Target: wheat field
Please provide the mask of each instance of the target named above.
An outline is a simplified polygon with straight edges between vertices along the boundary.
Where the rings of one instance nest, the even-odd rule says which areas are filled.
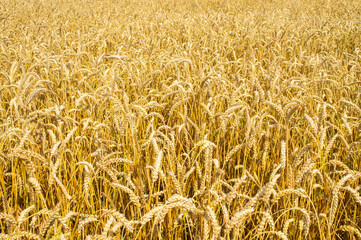
[[[361,239],[361,1],[353,0],[178,0],[0,0],[0,239],[225,239]]]

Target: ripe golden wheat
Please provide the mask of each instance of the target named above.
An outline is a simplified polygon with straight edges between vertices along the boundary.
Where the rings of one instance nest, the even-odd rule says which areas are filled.
[[[181,0],[129,0],[125,1],[83,0],[0,0],[0,239],[262,239],[361,239],[361,45],[360,16],[361,2],[356,0],[273,0]]]

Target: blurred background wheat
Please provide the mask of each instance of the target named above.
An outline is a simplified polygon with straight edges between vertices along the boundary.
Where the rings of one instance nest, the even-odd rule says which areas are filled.
[[[200,0],[196,2],[189,0],[126,0],[122,1],[86,0],[0,0],[0,239],[354,239],[361,238],[361,202],[360,191],[361,163],[361,2],[354,0],[265,0]]]

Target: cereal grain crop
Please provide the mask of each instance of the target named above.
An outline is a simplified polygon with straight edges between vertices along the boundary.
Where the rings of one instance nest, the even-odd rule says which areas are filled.
[[[0,0],[0,239],[229,239],[361,239],[361,1],[353,0],[119,0]]]

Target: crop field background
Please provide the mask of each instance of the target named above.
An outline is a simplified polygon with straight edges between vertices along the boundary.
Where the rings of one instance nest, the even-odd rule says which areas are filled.
[[[86,0],[0,0],[0,239],[284,239],[361,239],[361,1],[343,0],[239,0]]]

